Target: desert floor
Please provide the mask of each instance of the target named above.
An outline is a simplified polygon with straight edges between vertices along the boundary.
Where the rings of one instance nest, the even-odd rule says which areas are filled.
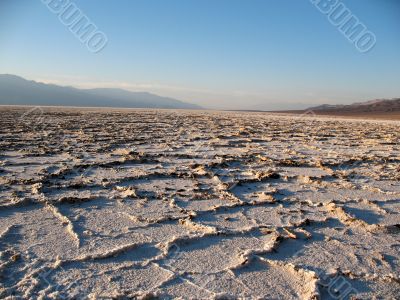
[[[123,298],[200,299],[223,298],[258,299],[321,299],[376,298],[394,299],[400,295],[400,122],[348,120],[303,115],[287,116],[259,113],[147,110],[127,110],[16,108],[2,107],[0,115],[0,298],[19,299]]]

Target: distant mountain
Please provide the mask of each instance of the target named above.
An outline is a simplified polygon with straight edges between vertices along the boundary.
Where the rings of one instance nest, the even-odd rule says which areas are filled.
[[[315,107],[308,108],[307,110],[311,110],[316,111],[324,110],[335,109],[343,107],[345,105],[335,105],[327,104],[323,104]]]
[[[104,107],[129,108],[158,108],[181,109],[202,109],[197,105],[188,103],[171,98],[158,96],[150,93],[142,92],[132,92],[121,89],[109,89],[105,88],[93,89],[79,89],[72,87],[67,87],[50,84],[46,84],[27,80],[18,76],[6,74],[0,74],[0,104],[9,105],[30,105],[53,106]]]
[[[400,112],[400,98],[396,98],[394,99],[378,99],[365,102],[351,104],[349,105],[332,105],[326,104],[315,107],[312,107],[308,109],[316,112],[329,113],[387,113]]]

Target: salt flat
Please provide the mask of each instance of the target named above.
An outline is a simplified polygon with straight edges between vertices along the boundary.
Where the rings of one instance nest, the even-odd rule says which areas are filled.
[[[285,116],[261,113],[150,110],[102,110],[98,109],[12,108],[2,107],[0,111],[0,298],[18,299],[35,298],[47,299],[172,298],[195,299],[229,298],[252,299],[371,299],[395,299],[400,293],[400,122],[347,120],[309,116]]]

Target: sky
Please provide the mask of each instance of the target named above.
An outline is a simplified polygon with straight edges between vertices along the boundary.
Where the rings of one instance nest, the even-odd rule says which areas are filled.
[[[349,10],[376,38],[376,44],[369,52],[361,53],[329,20],[310,0],[85,0],[65,1],[74,3],[108,39],[106,46],[97,53],[91,52],[59,19],[41,0],[0,0],[0,73],[15,74],[32,80],[84,88],[101,87],[123,88],[133,91],[146,91],[215,109],[296,109],[325,103],[342,104],[381,98],[400,97],[400,0],[341,0]]]

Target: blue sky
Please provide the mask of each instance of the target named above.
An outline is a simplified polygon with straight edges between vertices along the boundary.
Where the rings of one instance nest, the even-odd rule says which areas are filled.
[[[92,53],[78,40],[40,0],[0,0],[0,73],[9,73],[40,81],[80,87],[118,87],[136,91],[147,91],[214,108],[239,109],[279,109],[294,108],[322,103],[348,103],[385,97],[400,97],[400,0],[342,0],[355,16],[367,26],[377,37],[376,47],[366,53],[359,53],[355,46],[347,40],[309,0],[113,0],[77,0],[73,1],[108,38],[108,44],[100,53]]]

